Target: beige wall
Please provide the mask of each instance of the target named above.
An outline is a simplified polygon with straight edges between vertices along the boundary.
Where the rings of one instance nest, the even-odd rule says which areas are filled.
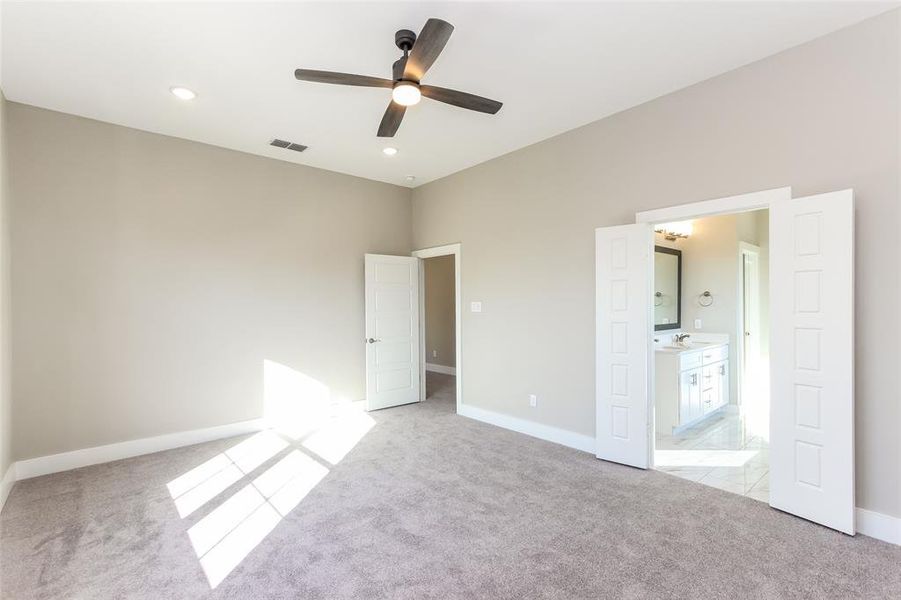
[[[426,363],[455,367],[455,256],[449,255],[424,259],[425,319]]]
[[[634,222],[636,211],[790,185],[797,196],[853,187],[857,198],[856,436],[858,506],[901,517],[899,422],[898,320],[893,317],[899,294],[899,80],[899,12],[885,15],[413,190],[414,245],[421,248],[460,241],[466,257],[462,272],[463,303],[482,301],[483,313],[463,315],[465,403],[587,435],[594,435],[594,227]],[[538,407],[529,408],[529,393],[539,394]]]
[[[10,306],[10,229],[9,208],[10,202],[8,168],[9,154],[7,150],[8,127],[7,118],[7,101],[0,91],[0,479],[5,475],[13,461],[12,442],[12,421],[10,359],[11,333]]]
[[[411,206],[407,189],[10,103],[7,122],[12,152],[13,334],[14,454],[20,459],[132,439],[259,418],[263,410],[263,360],[273,360],[324,383],[337,396],[359,400],[364,394],[363,256],[366,252],[408,254],[411,249]]]

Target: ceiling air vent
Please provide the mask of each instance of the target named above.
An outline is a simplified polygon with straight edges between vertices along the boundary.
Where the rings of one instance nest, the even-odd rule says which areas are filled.
[[[292,150],[298,152],[302,152],[306,150],[307,146],[279,139],[275,139],[271,140],[270,145],[281,148]]]

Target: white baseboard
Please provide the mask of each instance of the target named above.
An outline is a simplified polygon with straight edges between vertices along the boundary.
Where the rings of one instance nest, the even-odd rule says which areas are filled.
[[[901,518],[894,517],[858,507],[856,510],[856,529],[858,533],[884,541],[896,545],[901,545]]]
[[[551,442],[594,454],[595,450],[595,441],[593,437],[554,427],[463,404],[459,407],[458,414],[470,418]]]
[[[16,480],[16,463],[12,462],[9,466],[6,472],[0,480],[0,512],[5,504],[5,503]]]
[[[15,480],[21,480],[39,476],[127,458],[254,432],[265,429],[266,425],[263,419],[249,421],[134,440],[78,450],[52,455],[19,461],[15,465]]]
[[[429,371],[451,375],[456,375],[456,371],[455,367],[451,367],[437,364],[426,363],[426,370]]]

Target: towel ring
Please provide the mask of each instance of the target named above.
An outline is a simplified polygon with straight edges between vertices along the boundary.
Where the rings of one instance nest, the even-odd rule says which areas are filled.
[[[704,291],[703,293],[698,296],[698,304],[703,307],[708,307],[712,305],[714,301],[712,294],[708,291]]]
[[[654,306],[662,306],[663,302],[663,295],[660,291],[656,292],[655,293]]]

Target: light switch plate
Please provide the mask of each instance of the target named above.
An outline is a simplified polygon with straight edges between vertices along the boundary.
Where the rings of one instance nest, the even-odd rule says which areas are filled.
[[[537,395],[533,394],[529,394],[529,402],[531,407],[536,407],[537,405]]]
[[[702,329],[702,323],[701,319],[695,319],[694,322],[694,327],[697,331],[698,330]]]
[[[482,312],[482,303],[480,302],[471,302],[471,312],[476,313],[478,313]]]

